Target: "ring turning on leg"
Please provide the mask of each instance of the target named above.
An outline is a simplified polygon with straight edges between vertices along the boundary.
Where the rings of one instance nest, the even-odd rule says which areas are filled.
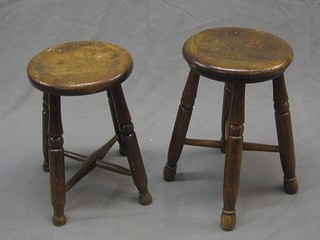
[[[236,219],[236,217],[235,210],[229,211],[222,209],[221,220],[221,227],[225,230],[233,230],[235,225]]]

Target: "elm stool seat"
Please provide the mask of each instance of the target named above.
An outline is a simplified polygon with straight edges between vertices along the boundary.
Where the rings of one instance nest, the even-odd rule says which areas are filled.
[[[44,158],[43,169],[50,172],[51,200],[54,212],[53,219],[53,224],[60,227],[66,223],[66,218],[64,214],[64,209],[67,191],[71,189],[77,182],[96,167],[98,167],[121,174],[131,176],[139,192],[139,202],[143,205],[151,205],[152,199],[147,187],[147,178],[134,129],[126,103],[121,85],[131,74],[133,66],[133,61],[131,56],[125,49],[113,44],[97,41],[84,41],[80,42],[73,42],[56,45],[39,53],[29,62],[27,70],[29,80],[33,86],[43,92],[43,110],[42,114],[43,126],[43,152]],[[106,91],[111,112],[115,134],[113,138],[88,157],[68,151],[63,149],[63,130],[61,116],[61,106],[60,102],[61,96],[69,96],[93,94]],[[128,158],[130,169],[125,168],[102,160],[116,141],[120,146],[120,154]],[[68,157],[82,162],[78,170],[69,181],[65,184],[65,168],[64,157]]]
[[[295,173],[295,156],[292,130],[288,99],[283,73],[293,60],[293,52],[288,43],[276,36],[259,30],[244,28],[228,27],[207,30],[196,34],[188,39],[183,46],[183,55],[190,68],[189,74],[182,96],[169,148],[167,162],[163,172],[165,181],[172,181],[176,174],[177,163],[179,159],[184,145],[190,145],[217,148],[226,153],[225,158],[223,195],[224,206],[221,217],[221,225],[223,229],[230,230],[234,228],[236,219],[235,208],[238,193],[241,162],[243,150],[248,150],[274,152],[279,152],[284,176],[284,191],[290,194],[296,193],[298,189],[298,184]],[[244,125],[245,91],[246,84],[263,82],[272,79],[273,87],[273,96],[278,145],[272,145],[243,142]],[[222,135],[221,140],[214,140],[192,139],[186,137],[189,124],[196,96],[200,76],[225,83],[221,127]]]

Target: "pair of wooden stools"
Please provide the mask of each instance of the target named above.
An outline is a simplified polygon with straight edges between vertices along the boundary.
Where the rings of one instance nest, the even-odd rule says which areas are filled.
[[[192,145],[219,148],[226,153],[225,162],[223,197],[224,205],[221,218],[221,226],[225,229],[233,229],[235,224],[235,206],[238,192],[242,150],[251,150],[275,152],[279,152],[284,176],[284,188],[286,192],[292,194],[297,192],[298,186],[295,174],[295,157],[292,131],[288,100],[283,74],[293,59],[293,53],[291,48],[286,42],[271,34],[262,31],[245,28],[218,28],[201,32],[188,39],[183,47],[183,55],[191,69],[183,93],[170,144],[167,163],[163,171],[164,179],[169,182],[175,177],[178,160],[184,145]],[[133,69],[133,62],[129,53],[121,47],[108,43],[96,41],[66,43],[54,46],[36,55],[30,62],[28,66],[28,76],[32,85],[43,92],[43,150],[44,158],[43,169],[50,172],[51,198],[54,212],[53,223],[58,226],[64,225],[66,221],[64,210],[66,192],[82,178],[96,167],[100,167],[118,173],[131,176],[139,192],[140,205],[151,205],[152,199],[147,186],[147,178],[133,126],[120,83],[127,79]],[[60,97],[91,94],[103,91],[107,91],[108,98],[115,131],[115,136],[104,145],[87,157],[64,150],[63,145]],[[244,107],[245,89],[246,84],[266,81],[272,79],[273,87],[274,105],[278,142],[277,146],[243,142]],[[190,139],[186,136],[197,91],[200,76],[220,81],[225,82],[222,117],[222,136],[221,141]],[[117,141],[120,146],[120,154],[128,157],[130,169],[125,168],[102,160],[109,150]],[[65,184],[64,156],[83,162],[80,168],[69,181]]]

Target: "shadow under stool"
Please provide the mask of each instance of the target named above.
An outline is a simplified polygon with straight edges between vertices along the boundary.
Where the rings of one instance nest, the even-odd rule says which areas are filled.
[[[43,124],[43,153],[44,157],[43,170],[50,172],[51,200],[54,212],[53,219],[53,224],[60,227],[66,223],[66,218],[64,214],[64,209],[66,198],[66,192],[72,188],[77,182],[96,167],[98,167],[121,174],[131,176],[139,192],[139,201],[141,205],[148,205],[152,203],[152,198],[147,187],[147,178],[136,136],[129,111],[126,104],[121,84],[128,78],[132,71],[133,65],[132,56],[124,49],[114,44],[96,41],[85,41],[81,42],[72,42],[53,46],[39,53],[29,62],[27,71],[30,82],[36,88],[43,92],[43,110],[42,114]],[[94,94],[102,91],[106,91],[113,121],[115,136],[100,148],[87,157],[82,155],[64,150],[63,130],[61,116],[61,106],[60,102],[61,96],[70,96]],[[120,154],[127,157],[130,169],[125,168],[102,160],[116,142],[120,145]],[[64,156],[83,162],[78,170],[69,181],[65,184],[65,167]]]
[[[183,55],[190,68],[189,74],[182,96],[169,148],[167,162],[163,172],[164,179],[171,182],[176,174],[177,163],[179,159],[184,145],[190,145],[214,148],[220,148],[225,154],[223,197],[224,206],[222,210],[221,221],[221,228],[228,230],[233,230],[236,221],[235,206],[238,194],[241,163],[243,150],[248,150],[274,152],[279,152],[284,176],[284,190],[289,194],[295,194],[299,188],[295,173],[295,156],[291,120],[287,93],[283,73],[293,60],[293,52],[288,43],[276,36],[259,30],[228,27],[207,30],[196,34],[188,39],[183,46]],[[273,96],[278,145],[271,145],[243,142],[244,127],[245,91],[246,84],[258,83],[272,79],[273,89]],[[213,140],[191,139],[186,137],[196,96],[200,76],[219,81],[225,82],[221,127],[222,133],[221,140]]]

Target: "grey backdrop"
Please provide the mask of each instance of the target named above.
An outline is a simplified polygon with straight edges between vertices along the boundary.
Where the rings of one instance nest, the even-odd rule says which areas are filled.
[[[320,232],[319,124],[320,60],[320,0],[314,0],[149,0],[53,0],[0,0],[0,209],[0,239],[192,239],[318,239]],[[296,149],[297,171],[300,187],[296,195],[286,195],[282,190],[282,172],[277,154],[245,152],[243,158],[240,192],[237,204],[237,224],[234,232],[225,232],[220,229],[224,157],[218,150],[192,147],[185,147],[179,165],[176,181],[169,183],[162,181],[162,171],[181,94],[188,72],[188,67],[181,55],[181,47],[188,37],[202,30],[222,26],[243,26],[263,29],[281,37],[291,44],[295,53],[295,60],[286,72],[287,86],[290,100]],[[96,169],[67,194],[66,213],[68,221],[64,227],[56,228],[51,223],[52,212],[49,189],[49,174],[42,172],[41,131],[41,93],[29,84],[26,74],[27,62],[38,52],[54,44],[76,40],[103,40],[121,45],[131,53],[134,59],[134,71],[123,87],[133,119],[149,180],[149,187],[154,199],[153,205],[147,207],[139,206],[137,199],[137,191],[130,178]],[[64,97],[62,101],[64,129],[65,148],[86,154],[100,146],[114,134],[105,93],[81,97]],[[245,139],[249,141],[276,143],[271,82],[247,86]],[[220,138],[220,119],[223,84],[202,78],[191,124],[188,135],[193,137]],[[79,164],[67,159],[66,164],[67,178],[75,171]],[[114,161],[126,165],[125,159],[118,156],[115,146],[108,156]]]

